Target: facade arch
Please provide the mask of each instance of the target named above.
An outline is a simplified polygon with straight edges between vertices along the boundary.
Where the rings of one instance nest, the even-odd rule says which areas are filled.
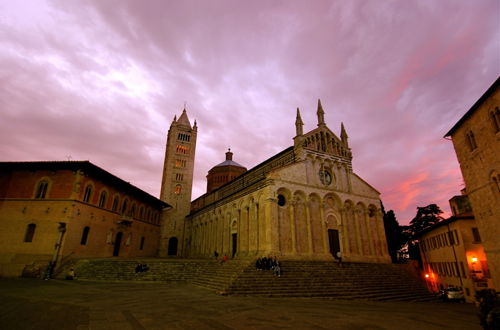
[[[356,206],[357,223],[358,229],[359,234],[358,241],[360,245],[360,251],[363,255],[367,256],[371,254],[371,246],[369,234],[369,227],[367,213],[367,208],[363,202],[358,202]]]
[[[168,248],[167,255],[170,256],[176,256],[177,254],[178,245],[178,241],[177,237],[170,237],[169,241],[168,242]]]
[[[349,253],[352,255],[358,255],[359,251],[357,241],[356,225],[355,212],[355,207],[352,201],[348,199],[344,202],[343,221],[346,227],[347,237],[346,237],[348,242],[347,246],[349,247]]]
[[[313,193],[309,195],[308,201],[308,205],[309,223],[308,221],[310,236],[310,248],[311,252],[318,253],[324,252],[325,247],[324,243],[325,227],[323,219],[323,215],[324,211],[322,207],[322,201],[320,195]]]
[[[294,191],[293,200],[293,220],[294,230],[295,248],[298,254],[305,254],[309,252],[310,245],[309,242],[309,232],[308,227],[309,223],[307,205],[307,198],[305,193],[300,190]]]

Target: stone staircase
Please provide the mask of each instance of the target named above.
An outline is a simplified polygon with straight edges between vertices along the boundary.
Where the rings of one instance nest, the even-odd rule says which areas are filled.
[[[274,276],[271,271],[258,271],[252,266],[247,267],[243,272],[227,289],[223,294],[274,296],[272,297],[324,297],[340,299],[356,299],[402,301],[431,301],[436,299],[434,295],[428,292],[421,282],[400,265],[389,264],[343,263],[341,268],[338,263],[330,261],[293,261],[287,260],[281,262],[282,276],[278,277]]]
[[[254,295],[276,297],[321,297],[335,299],[356,299],[402,301],[431,301],[437,299],[428,292],[420,281],[404,269],[402,265],[358,263],[343,263],[342,267],[334,261],[303,261],[285,260],[280,262],[282,273],[281,277],[274,276],[271,271],[259,271],[255,269],[253,260],[230,260],[222,265],[214,260],[200,259],[142,259],[107,258],[80,260],[68,265],[59,273],[58,278],[63,278],[70,268],[74,268],[77,279],[81,280],[106,281],[188,282],[211,290],[224,295]],[[148,264],[149,270],[142,273],[135,273],[136,264]]]
[[[153,258],[149,259],[139,258],[105,258],[101,259],[80,259],[68,264],[58,273],[57,278],[63,279],[70,268],[74,269],[77,279],[81,280],[104,281],[137,281],[160,282],[191,282],[198,285],[218,291],[224,290],[235,277],[248,267],[248,261],[230,260],[222,265],[214,260],[176,259],[163,259]],[[149,271],[136,273],[135,269],[138,264],[145,264],[149,267]]]

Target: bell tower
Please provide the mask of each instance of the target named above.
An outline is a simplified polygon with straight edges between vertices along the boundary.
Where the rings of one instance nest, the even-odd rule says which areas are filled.
[[[175,116],[171,124],[167,135],[167,139],[163,172],[160,195],[160,199],[173,207],[164,212],[161,231],[161,236],[159,256],[182,256],[184,253],[184,225],[185,217],[190,213],[191,197],[193,178],[197,131],[197,125],[195,120],[193,126],[191,126],[186,110],[184,108],[178,120]]]

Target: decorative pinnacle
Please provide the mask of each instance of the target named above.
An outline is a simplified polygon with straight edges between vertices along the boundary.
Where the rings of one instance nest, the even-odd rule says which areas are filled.
[[[325,125],[324,118],[324,112],[320,99],[318,99],[317,113],[318,121],[318,126],[323,126]]]
[[[299,108],[297,108],[296,123],[295,121],[296,131],[296,136],[299,136],[303,135],[303,121],[302,121]]]

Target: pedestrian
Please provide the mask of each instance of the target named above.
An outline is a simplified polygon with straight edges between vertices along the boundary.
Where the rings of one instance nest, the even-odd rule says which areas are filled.
[[[277,257],[275,255],[274,258],[272,262],[272,267],[274,276],[282,277],[281,276],[281,271],[280,262],[279,262]]]
[[[53,271],[54,271],[55,266],[55,262],[50,261],[45,271],[44,276],[44,280],[48,280],[51,279]]]
[[[221,262],[220,260],[221,265],[228,261],[228,257],[226,254],[222,257]]]
[[[261,271],[262,269],[262,262],[261,258],[258,258],[255,263],[256,270]]]
[[[281,275],[281,270],[279,262],[276,258],[274,261],[273,272],[275,276],[280,277]]]
[[[339,251],[336,253],[336,257],[338,261],[340,267],[342,267],[342,255],[341,251]]]
[[[214,256],[215,260],[218,260],[218,257],[219,255],[217,251],[214,251]]]
[[[67,280],[73,280],[75,276],[75,273],[73,268],[70,268],[70,269],[67,274],[65,278]]]

